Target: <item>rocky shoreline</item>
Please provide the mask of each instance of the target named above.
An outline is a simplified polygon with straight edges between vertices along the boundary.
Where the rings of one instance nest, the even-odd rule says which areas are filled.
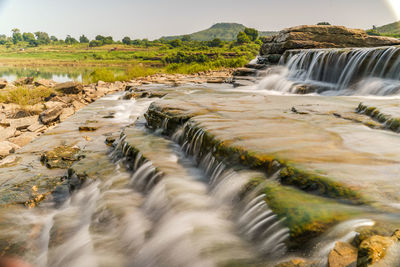
[[[48,80],[35,80],[30,77],[22,78],[10,83],[4,80],[0,80],[0,86],[1,90],[11,90],[21,86],[27,87],[28,89],[37,88],[51,88],[55,91],[41,103],[28,106],[22,106],[12,103],[0,103],[0,166],[7,164],[7,160],[1,160],[27,144],[48,130],[55,127],[59,123],[65,120],[87,105],[106,95],[122,91],[128,91],[143,85],[156,84],[161,84],[171,86],[177,86],[185,84],[222,83],[230,83],[232,80],[233,69],[225,69],[227,70],[203,72],[191,75],[175,74],[156,74],[151,76],[139,78],[126,82],[118,82],[109,83],[100,81],[94,84],[85,85],[75,82],[56,83]],[[138,94],[134,95],[130,94],[126,99],[137,97],[150,97],[144,94]]]

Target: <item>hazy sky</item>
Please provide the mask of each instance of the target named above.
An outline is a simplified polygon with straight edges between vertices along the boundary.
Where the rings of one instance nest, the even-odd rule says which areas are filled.
[[[52,35],[63,38],[68,34],[77,37],[83,33],[93,38],[96,34],[111,35],[118,39],[127,36],[134,38],[147,38],[152,39],[167,35],[172,35],[189,33],[204,29],[218,22],[236,22],[262,30],[279,30],[286,27],[304,24],[314,24],[321,21],[327,21],[331,23],[356,28],[369,28],[373,25],[381,25],[395,21],[398,17],[390,6],[389,1],[400,1],[400,0],[245,0],[111,0],[0,0],[0,33],[9,34],[11,29],[15,27],[19,28],[23,31],[45,31]]]

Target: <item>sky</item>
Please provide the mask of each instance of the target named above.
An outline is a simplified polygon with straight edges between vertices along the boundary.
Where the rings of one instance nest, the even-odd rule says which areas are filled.
[[[68,34],[78,38],[82,33],[91,38],[99,34],[104,35],[112,35],[116,40],[128,36],[134,39],[140,39],[145,38],[154,39],[164,36],[186,34],[205,29],[218,22],[235,22],[264,31],[279,30],[292,26],[308,24],[315,24],[322,21],[327,21],[333,24],[356,28],[368,29],[375,25],[383,25],[400,19],[400,0],[245,0],[101,0],[0,0],[0,34],[10,34],[13,27],[29,32],[44,31],[63,39]]]

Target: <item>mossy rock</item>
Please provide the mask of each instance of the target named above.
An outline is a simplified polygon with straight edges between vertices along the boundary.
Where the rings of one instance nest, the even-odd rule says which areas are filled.
[[[275,213],[281,218],[285,218],[284,222],[290,230],[290,234],[292,242],[289,246],[296,247],[302,245],[311,238],[316,237],[323,233],[335,224],[353,217],[361,213],[356,207],[337,202],[335,200],[306,193],[293,187],[283,186],[276,182],[262,179],[263,178],[254,178],[245,186],[243,194],[253,191],[257,187],[259,187],[259,192],[266,195],[265,200],[270,208]]]
[[[44,163],[47,168],[52,169],[56,168],[65,169],[69,168],[74,162],[78,161],[84,157],[80,152],[80,148],[73,146],[63,146],[65,145],[57,147],[56,148],[50,151],[48,151],[42,154],[41,158],[41,162]]]

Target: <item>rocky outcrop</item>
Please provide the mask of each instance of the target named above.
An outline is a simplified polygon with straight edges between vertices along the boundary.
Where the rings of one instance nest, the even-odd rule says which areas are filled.
[[[363,30],[355,29],[351,29],[341,26],[308,25],[289,28],[284,30],[263,44],[260,51],[259,63],[268,64],[274,64],[278,63],[281,57],[287,50],[298,49],[332,48],[361,47],[374,47],[396,45],[400,45],[400,40],[393,38],[377,36],[370,36]]]

